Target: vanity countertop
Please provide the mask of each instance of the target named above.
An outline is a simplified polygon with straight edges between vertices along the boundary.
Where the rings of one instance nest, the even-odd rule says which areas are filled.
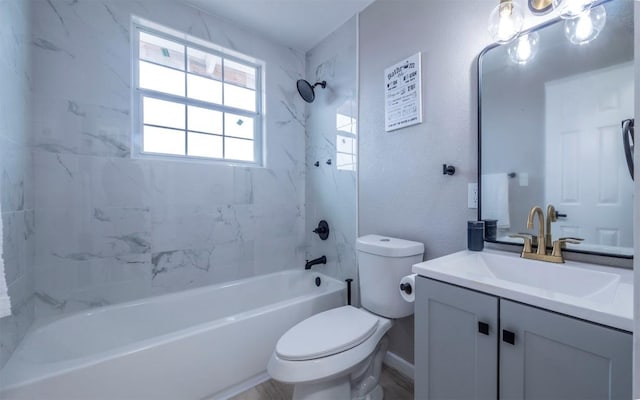
[[[538,307],[631,332],[633,331],[633,274],[632,270],[571,261],[561,264],[521,259],[519,254],[487,249],[480,252],[466,250],[413,265],[413,272],[419,275]]]

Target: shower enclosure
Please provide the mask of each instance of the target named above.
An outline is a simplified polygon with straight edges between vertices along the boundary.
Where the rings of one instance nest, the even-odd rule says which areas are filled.
[[[2,244],[6,278],[13,314],[0,319],[0,376],[11,376],[12,355],[20,353],[21,343],[33,343],[28,336],[66,318],[90,314],[206,286],[224,287],[231,282],[304,269],[305,260],[324,254],[328,264],[315,266],[307,275],[318,273],[340,280],[356,277],[355,251],[356,227],[355,203],[356,183],[356,22],[355,17],[306,53],[273,42],[234,23],[206,14],[180,1],[94,1],[32,0],[1,2],[0,13],[12,39],[0,42],[4,57],[0,64],[0,73],[6,85],[0,104],[0,188],[4,237]],[[231,166],[223,163],[156,160],[132,157],[131,66],[131,20],[135,16],[248,55],[264,62],[264,145],[266,157],[264,167]],[[184,304],[184,309],[157,307],[160,316],[164,311],[168,321],[207,307],[232,307],[233,301],[214,300],[215,306],[206,301]],[[296,81],[303,78],[313,82],[327,80],[327,89],[315,91],[315,102],[307,104],[298,96]],[[322,242],[312,231],[320,218],[331,223],[331,236]],[[69,342],[70,355],[81,350],[83,332],[77,331],[77,339]],[[45,354],[31,349],[36,365],[46,369]],[[259,302],[264,293],[247,291],[242,294]]]

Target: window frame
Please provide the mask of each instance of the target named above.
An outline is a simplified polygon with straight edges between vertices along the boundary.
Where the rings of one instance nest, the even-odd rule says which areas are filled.
[[[131,54],[132,70],[131,101],[132,117],[131,154],[133,158],[158,159],[192,162],[200,162],[251,167],[265,167],[265,149],[264,104],[265,92],[263,83],[265,66],[264,62],[218,45],[133,16],[131,24]],[[188,75],[202,76],[188,71],[187,47],[221,57],[223,66],[226,59],[256,69],[255,81],[256,112],[187,97],[187,79]],[[144,128],[144,111],[143,102],[145,97],[179,104],[185,106],[185,126],[183,130],[185,137],[185,155],[149,152],[143,152]],[[185,47],[185,65],[183,70],[146,60],[140,58],[140,32],[175,42]],[[139,72],[141,61],[183,73],[185,77],[185,97],[140,87],[140,77]],[[188,130],[188,106],[193,106],[222,113],[222,135]],[[222,137],[223,158],[188,155],[188,132]],[[226,135],[224,115],[228,113],[253,118],[253,139],[242,138]],[[253,141],[254,161],[248,161],[225,158],[226,137]],[[247,88],[232,82],[224,82],[224,68],[222,68],[220,84],[222,85],[222,98],[224,103],[224,85],[226,84],[241,88]],[[158,127],[173,129],[168,127],[158,126]]]

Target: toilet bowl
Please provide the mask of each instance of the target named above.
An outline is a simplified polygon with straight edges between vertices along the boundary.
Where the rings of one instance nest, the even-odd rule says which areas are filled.
[[[294,385],[293,400],[383,400],[383,391],[378,384],[383,360],[389,343],[386,334],[393,324],[392,319],[413,314],[413,305],[402,301],[398,287],[401,277],[410,273],[412,265],[422,261],[424,246],[420,243],[374,235],[368,235],[358,239],[359,269],[363,309],[348,305],[317,314],[295,325],[280,338],[266,368],[270,376],[276,380]]]
[[[381,344],[381,340],[392,325],[392,321],[388,319],[351,306],[344,306],[317,314],[296,325],[281,337],[268,364],[268,372],[274,379],[294,385],[294,399],[339,399],[366,398],[368,391],[358,385],[358,381],[363,381],[371,375],[377,384],[379,369],[386,350],[386,342]],[[309,397],[310,391],[322,393],[321,397]],[[374,365],[376,353],[380,353],[378,366]],[[357,396],[351,395],[352,390]]]

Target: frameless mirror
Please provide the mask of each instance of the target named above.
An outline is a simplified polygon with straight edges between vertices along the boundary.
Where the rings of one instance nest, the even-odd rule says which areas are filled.
[[[629,140],[623,140],[623,122],[634,118],[634,51],[633,0],[612,0],[602,4],[587,21],[557,19],[527,32],[510,44],[488,47],[479,55],[479,159],[480,219],[498,219],[496,241],[506,243],[522,243],[508,237],[508,233],[537,233],[537,222],[534,230],[527,230],[527,216],[532,206],[541,206],[545,211],[549,203],[556,207],[558,219],[551,224],[553,237],[579,237],[585,240],[579,245],[566,245],[569,250],[627,257],[633,256],[633,183],[625,155],[625,144],[629,146]]]

